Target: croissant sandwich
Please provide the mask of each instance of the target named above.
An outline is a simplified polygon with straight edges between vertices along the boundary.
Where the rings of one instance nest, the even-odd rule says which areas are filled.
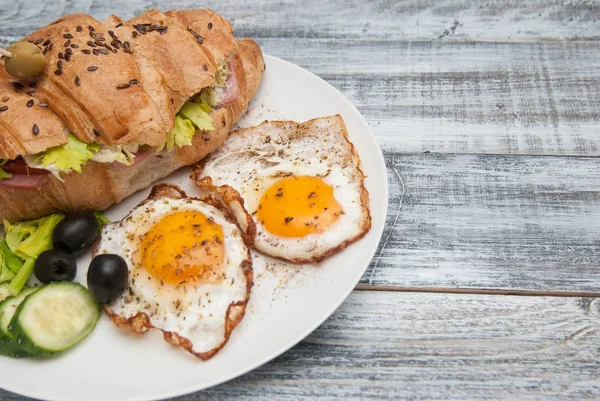
[[[102,23],[85,14],[75,14],[64,17],[22,39],[38,46],[45,56],[46,65],[42,74],[33,78],[18,79],[6,73],[5,60],[0,62],[0,219],[15,220],[35,218],[57,211],[86,210],[102,210],[183,166],[195,163],[222,144],[232,126],[240,117],[257,91],[265,68],[261,50],[252,39],[234,39],[230,22],[210,10],[160,11],[150,10],[128,21],[112,16]]]

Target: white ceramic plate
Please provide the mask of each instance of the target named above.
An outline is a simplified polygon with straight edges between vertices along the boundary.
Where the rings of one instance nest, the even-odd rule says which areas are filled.
[[[181,349],[171,346],[163,340],[160,331],[137,336],[118,329],[103,315],[94,332],[79,346],[52,359],[14,359],[0,357],[0,388],[39,399],[72,401],[111,400],[155,400],[182,395],[210,387],[234,378],[260,366],[284,352],[306,337],[329,317],[347,297],[365,272],[381,238],[387,209],[388,192],[386,170],[381,151],[369,126],[353,105],[338,91],[321,79],[301,68],[275,57],[265,56],[267,68],[259,92],[250,105],[247,115],[238,123],[240,127],[253,126],[265,120],[291,120],[300,121],[340,113],[345,120],[351,140],[360,154],[370,196],[373,225],[368,235],[339,254],[318,265],[293,266],[255,254],[254,268],[255,284],[245,318],[234,331],[228,344],[211,360],[202,362]],[[112,220],[120,219],[149,194],[149,188],[134,195],[107,211],[107,216]],[[190,169],[184,168],[162,181],[178,184],[190,195],[195,195],[194,188],[188,177]],[[79,270],[78,281],[85,283],[85,275],[90,259],[89,254],[78,261]]]

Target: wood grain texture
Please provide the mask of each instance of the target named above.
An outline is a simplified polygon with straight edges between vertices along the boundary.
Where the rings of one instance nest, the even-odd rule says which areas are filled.
[[[361,284],[420,287],[565,291],[600,291],[600,277],[598,273],[598,257],[600,253],[600,159],[595,158],[428,154],[410,155],[386,154],[390,188],[389,215],[380,248]]]
[[[600,156],[600,43],[462,43],[281,39],[261,39],[260,43],[265,51],[295,63],[315,73],[336,87],[355,104],[371,125],[384,151],[417,152],[539,154]]]
[[[82,0],[33,3],[26,0],[0,0],[0,41],[14,41],[37,27],[45,25],[61,15],[76,12],[85,12],[102,19],[113,13],[118,13],[121,17],[129,18],[149,8],[156,7],[161,9],[210,7],[232,20],[238,34],[258,38],[270,37],[289,38],[293,37],[312,38],[370,38],[400,40],[491,41],[586,40],[600,39],[599,29],[600,7],[596,1],[584,0],[559,1],[555,0],[533,0],[525,2],[517,0],[499,0],[491,2],[483,2],[475,0],[383,0],[283,1],[261,0],[240,2],[235,0],[208,0],[201,3],[191,0],[131,0],[126,2],[114,0],[104,1]]]
[[[298,346],[272,362],[240,378],[212,389],[174,399],[178,401],[323,400],[502,400],[594,400],[600,397],[600,365],[597,361],[600,341],[599,300],[581,298],[513,297],[466,295],[355,292],[329,320]],[[7,401],[21,401],[25,398],[0,391],[0,399]],[[275,327],[269,335],[277,335]]]

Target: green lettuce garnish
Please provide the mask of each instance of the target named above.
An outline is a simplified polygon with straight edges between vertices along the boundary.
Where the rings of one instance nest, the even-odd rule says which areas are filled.
[[[101,212],[93,212],[93,214],[98,222],[100,228],[102,228],[103,225],[110,223],[110,220]]]
[[[185,146],[190,146],[192,143],[192,139],[195,132],[195,129],[192,123],[189,119],[180,117],[178,114],[175,119],[175,127],[169,130],[167,134],[167,142],[166,144],[168,152],[172,150],[174,146],[182,147]]]
[[[6,241],[7,240],[2,240],[0,244],[0,259],[3,261],[4,265],[14,273],[17,273],[21,268],[24,262],[10,250]]]
[[[15,273],[11,270],[6,262],[5,257],[3,252],[0,252],[0,283],[7,282],[5,281],[10,281],[15,277]]]
[[[13,296],[19,294],[25,285],[27,281],[33,272],[34,269],[35,259],[29,257],[24,263],[22,267],[19,271],[14,277],[8,287],[9,294]]]
[[[73,170],[80,173],[82,166],[98,152],[99,148],[98,144],[92,143],[88,144],[78,140],[74,135],[69,134],[67,144],[51,148],[41,153],[35,157],[35,161],[43,167],[47,167],[53,165],[59,170],[67,172]]]
[[[0,245],[0,254],[2,255],[0,259],[0,277],[7,277],[14,276],[6,280],[12,280],[8,288],[11,295],[15,295],[19,293],[27,281],[33,271],[35,259],[43,252],[53,248],[52,241],[52,234],[57,224],[63,219],[64,215],[60,214],[53,214],[39,219],[12,224],[5,220],[4,225],[6,236]],[[11,274],[6,273],[7,269]]]
[[[52,234],[57,224],[63,219],[64,215],[60,214],[54,214],[35,220],[11,225],[8,221],[4,221],[4,225],[6,233],[6,239],[8,247],[15,255],[24,260],[31,258],[35,259],[43,252],[53,248],[52,243]]]
[[[191,121],[197,128],[201,130],[205,130],[209,131],[214,130],[212,123],[212,117],[208,113],[213,109],[205,103],[198,104],[190,101],[187,101],[179,111],[178,116],[184,117]]]
[[[215,129],[212,124],[212,118],[209,113],[213,110],[206,101],[202,97],[202,93],[205,93],[204,97],[209,101],[214,102],[214,90],[211,96],[209,91],[203,91],[196,99],[189,100],[185,103],[176,116],[175,121],[175,126],[167,132],[167,139],[166,146],[168,151],[171,151],[175,146],[180,147],[192,145],[192,139],[195,133],[195,127],[201,130],[211,131]],[[156,150],[161,151],[162,147]]]
[[[1,283],[13,280],[15,276],[14,272],[13,272],[4,265],[3,265],[1,266],[0,267],[0,283]],[[2,259],[1,261],[0,259],[0,263],[3,263]],[[1,255],[0,258],[1,260]]]
[[[5,171],[2,168],[3,165],[6,164],[7,160],[4,160],[0,159],[0,180],[3,179],[7,179],[12,178],[12,174]]]

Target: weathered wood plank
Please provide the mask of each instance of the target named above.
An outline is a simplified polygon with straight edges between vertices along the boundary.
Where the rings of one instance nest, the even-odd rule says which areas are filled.
[[[452,400],[489,400],[508,399],[531,400],[591,400],[600,398],[600,366],[598,362],[600,331],[598,300],[581,298],[533,297],[355,292],[327,322],[299,345],[272,362],[238,379],[209,390],[178,398],[177,401],[196,401],[205,400],[226,401],[265,400],[278,401],[319,399],[324,400]],[[24,401],[22,397],[0,391],[0,398],[7,401]],[[268,335],[277,336],[277,327],[271,327]]]
[[[44,2],[41,6],[30,7],[28,2],[12,2],[8,0],[0,0],[0,39],[12,41],[66,13],[85,12],[102,19],[115,12],[127,19],[151,7],[168,8],[186,8],[209,7],[226,16],[234,22],[238,34],[254,37],[351,38],[368,38],[404,40],[469,40],[500,41],[512,40],[596,40],[600,38],[600,7],[593,1],[580,0],[564,2],[553,0],[535,0],[524,2],[517,0],[501,0],[492,2],[443,0],[410,0],[406,1],[384,0],[371,1],[357,0],[346,0],[323,1],[317,0],[278,2],[266,0],[249,1],[242,5],[236,0],[208,0],[200,3],[190,0],[175,1],[141,0],[132,0],[125,2],[115,0],[101,1]]]
[[[598,258],[600,254],[600,158],[502,156],[498,155],[386,154],[390,187],[389,215],[380,250],[360,283],[376,285],[392,285],[406,288],[417,287],[599,292],[600,278],[598,274]]]
[[[284,58],[317,74],[339,89],[362,112],[373,128],[384,150],[407,152],[465,152],[527,154],[600,155],[600,43],[458,43],[271,39],[261,39],[260,43],[266,52]]]

